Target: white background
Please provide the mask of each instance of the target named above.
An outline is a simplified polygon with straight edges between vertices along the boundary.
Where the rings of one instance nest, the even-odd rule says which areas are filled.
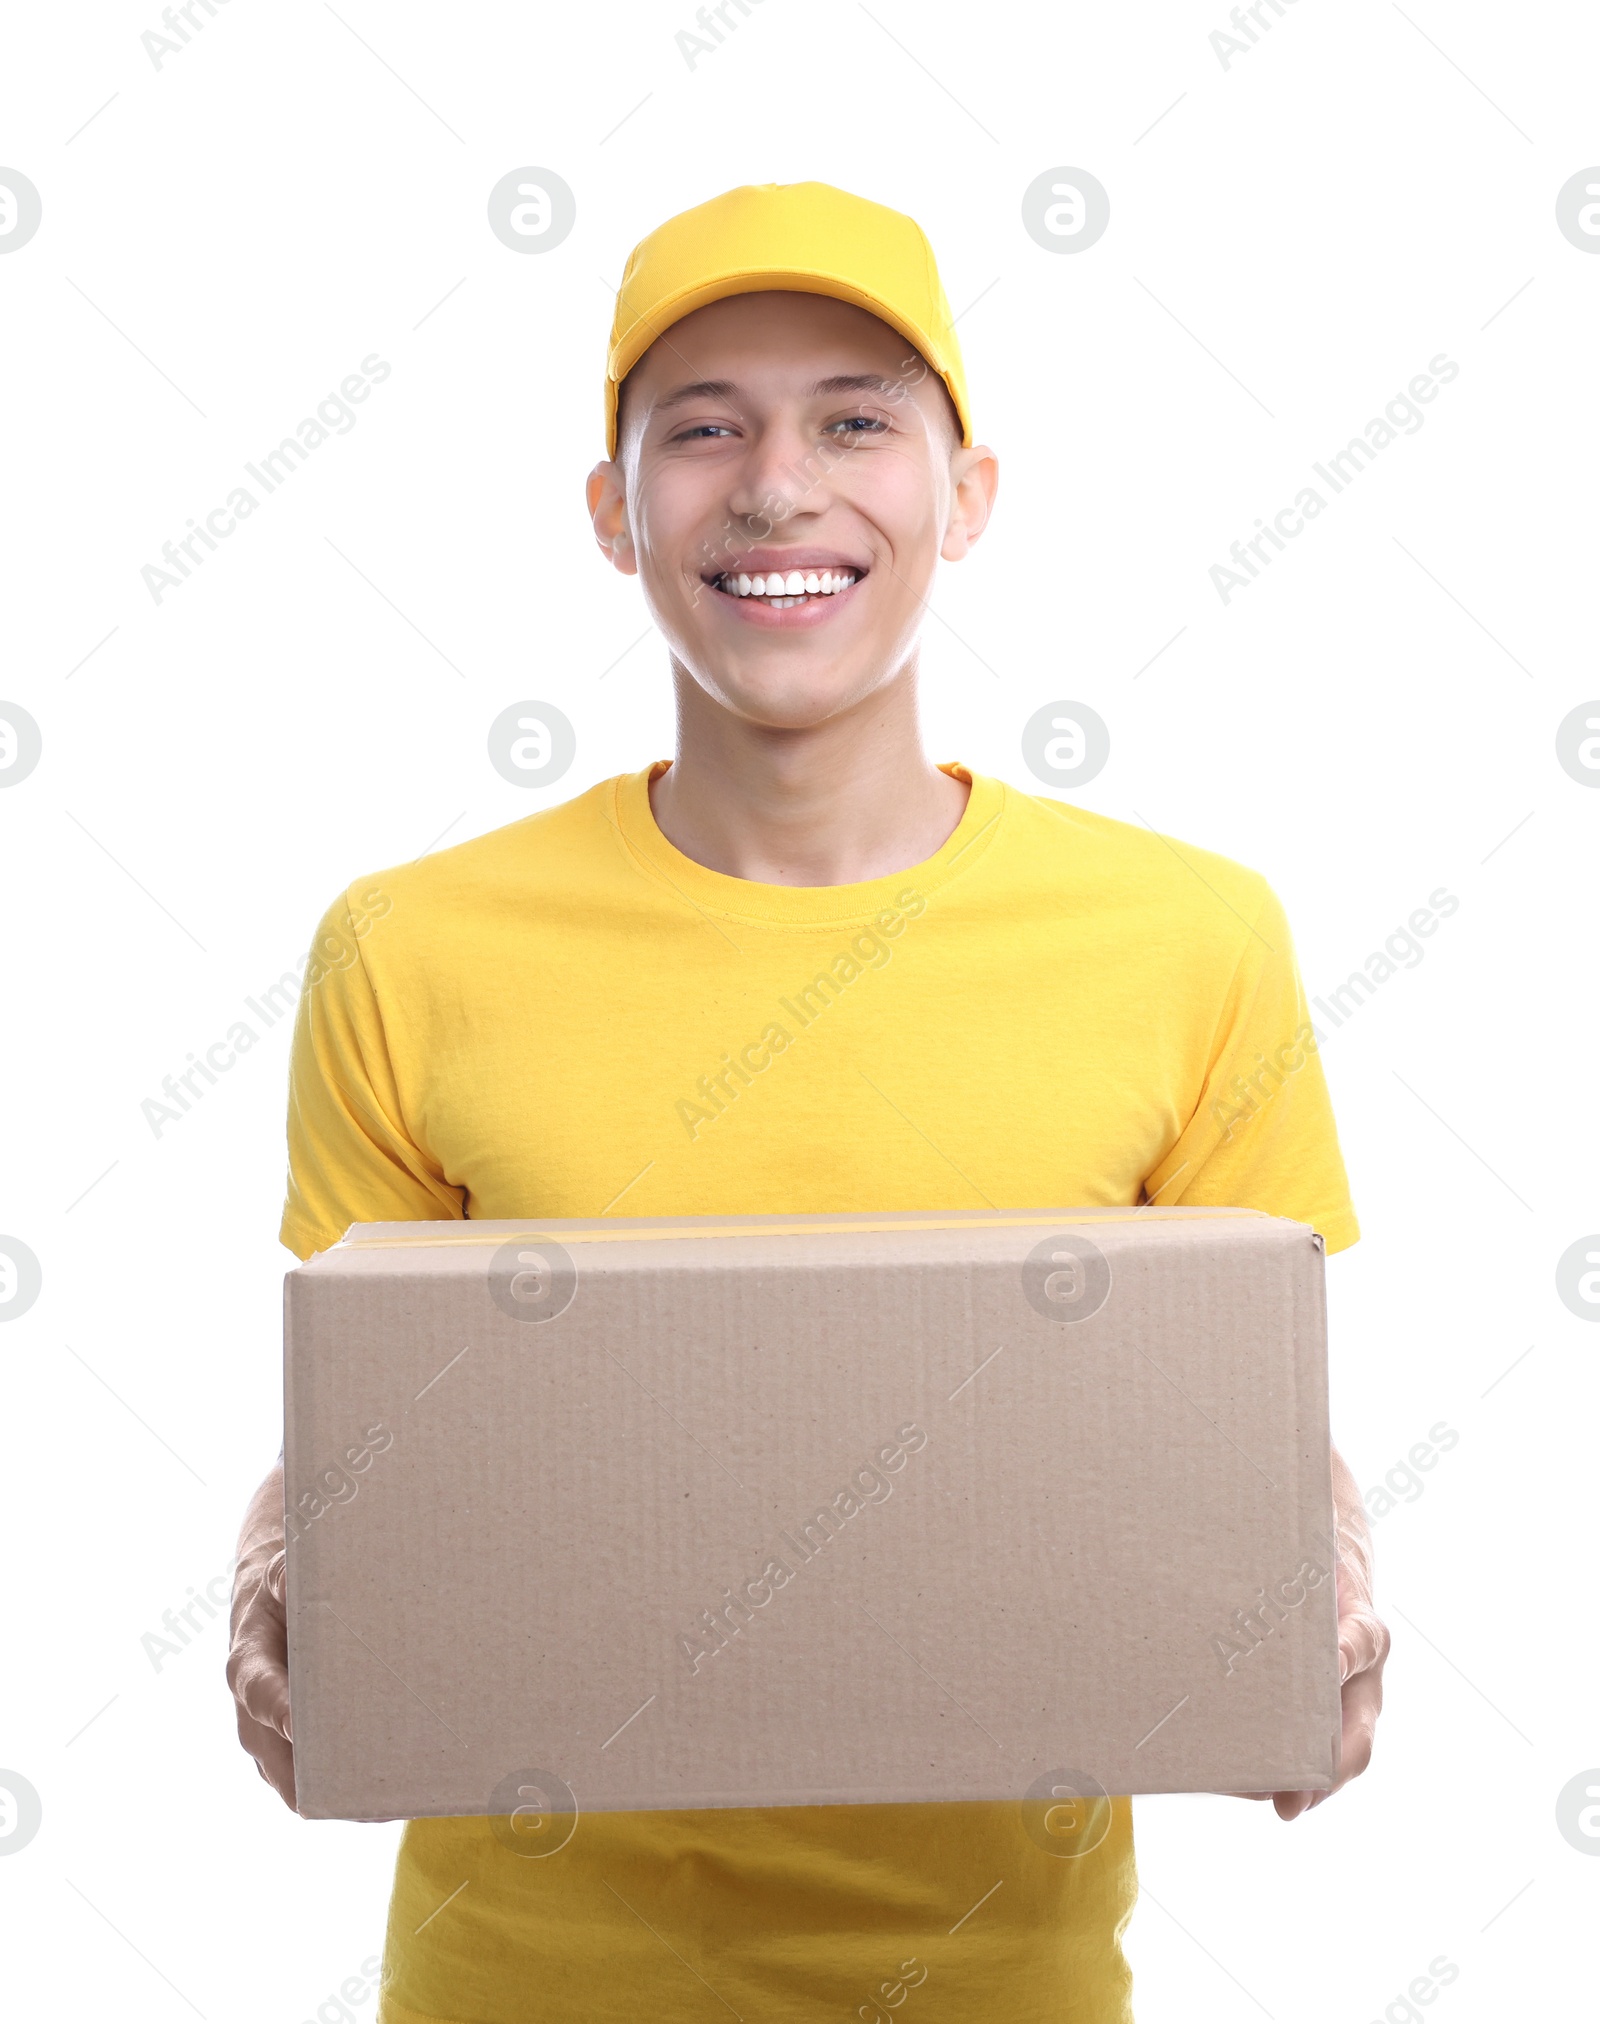
[[[1452,2024],[1577,2015],[1600,1864],[1557,1833],[1556,1793],[1599,1759],[1591,1522],[1599,1333],[1556,1299],[1556,1258],[1599,1224],[1592,1038],[1598,793],[1557,766],[1556,724],[1600,691],[1594,643],[1597,259],[1556,231],[1556,190],[1599,158],[1600,19],[1588,7],[1299,0],[1224,68],[1217,5],[957,10],[766,0],[691,71],[674,43],[688,4],[520,10],[230,0],[157,69],[140,44],[155,6],[10,10],[0,93],[0,158],[42,191],[41,231],[0,265],[5,653],[0,691],[42,725],[43,762],[0,796],[12,978],[0,1226],[43,1260],[43,1295],[0,1332],[7,1631],[0,1760],[42,1793],[42,1831],[0,1863],[6,1991],[17,2015],[301,2024],[379,1947],[397,1829],[299,1822],[236,1750],[218,1623],[155,1671],[140,1638],[226,1567],[242,1504],[278,1450],[285,1021],[158,1138],[140,1108],[299,956],[326,901],[358,874],[482,832],[671,750],[667,674],[635,589],[596,558],[580,500],[599,442],[602,342],[626,249],[660,218],[740,181],[826,179],[914,213],[930,232],[961,327],[980,427],[1005,467],[997,519],[978,553],[945,575],[924,651],[930,747],[1028,787],[1019,729],[1044,702],[1085,701],[1111,726],[1111,762],[1078,799],[1259,867],[1286,901],[1309,990],[1326,994],[1442,885],[1460,909],[1325,1045],[1364,1241],[1331,1264],[1336,1434],[1365,1488],[1445,1420],[1460,1442],[1375,1529],[1395,1652],[1374,1770],[1300,1822],[1220,1797],[1138,1803],[1144,1901],[1130,1933],[1141,2020],[1375,2020],[1442,1953],[1460,1974],[1422,2013]],[[373,351],[394,370],[337,435],[158,606],[139,574]],[[1441,351],[1460,375],[1269,569],[1224,605],[1207,574]],[[578,729],[573,771],[534,795],[489,769],[486,726],[516,700],[554,702]],[[524,164],[556,170],[577,193],[576,229],[538,258],[508,251],[485,224],[490,185]],[[1066,258],[1022,230],[1023,188],[1061,165],[1091,170],[1111,193],[1110,231]]]

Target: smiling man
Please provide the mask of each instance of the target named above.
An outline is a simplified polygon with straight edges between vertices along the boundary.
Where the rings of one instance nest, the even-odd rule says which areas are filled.
[[[1263,879],[1227,860],[926,757],[917,731],[917,634],[941,559],[958,562],[983,532],[996,493],[997,459],[974,441],[961,357],[927,241],[907,217],[809,183],[736,190],[667,223],[633,253],[619,297],[606,383],[607,455],[587,481],[596,540],[616,569],[635,575],[667,648],[678,713],[677,753],[500,831],[352,886],[319,930],[356,954],[305,989],[293,1051],[286,1244],[301,1257],[336,1242],[350,1222],[475,1217],[867,1212],[1157,1202],[1249,1206],[1312,1223],[1336,1251],[1358,1234],[1286,924]],[[403,1838],[385,1957],[384,2024],[523,2024],[523,2020],[884,2019],[1120,2024],[1132,2014],[1120,1937],[1136,1896],[1128,1802],[1093,1851],[1065,1860],[1035,1845],[1015,1801],[587,1814],[559,1855],[527,1860],[476,1818],[412,1821]],[[242,1534],[230,1669],[244,1745],[292,1805],[293,1761],[283,1619],[282,1469],[261,1486]],[[1336,1457],[1345,1779],[1367,1764],[1387,1638],[1374,1616],[1361,1500]],[[1312,1795],[1282,1793],[1276,1810],[1291,1819]]]

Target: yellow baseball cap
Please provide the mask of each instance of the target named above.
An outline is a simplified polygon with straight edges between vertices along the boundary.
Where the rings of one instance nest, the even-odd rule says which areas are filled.
[[[741,186],[670,219],[639,243],[630,256],[618,294],[608,358],[605,398],[606,453],[615,456],[618,386],[652,343],[675,322],[703,306],[740,293],[788,289],[833,297],[867,310],[901,334],[942,378],[960,418],[963,446],[971,447],[973,438],[963,361],[929,241],[914,219],[824,183]]]

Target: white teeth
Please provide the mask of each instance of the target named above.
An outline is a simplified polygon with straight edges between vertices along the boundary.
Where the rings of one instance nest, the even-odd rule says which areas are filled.
[[[774,608],[783,608],[808,596],[832,595],[854,584],[857,579],[854,571],[797,571],[777,572],[752,576],[744,572],[724,574],[719,580],[723,592],[740,597],[764,597],[774,600]]]

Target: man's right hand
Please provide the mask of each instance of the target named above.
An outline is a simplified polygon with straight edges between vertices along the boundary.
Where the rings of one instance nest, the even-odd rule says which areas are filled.
[[[242,1747],[256,1760],[261,1775],[292,1809],[296,1803],[289,1695],[285,1594],[284,1478],[281,1458],[253,1497],[241,1529],[233,1590],[227,1679],[235,1699],[238,1731]]]

